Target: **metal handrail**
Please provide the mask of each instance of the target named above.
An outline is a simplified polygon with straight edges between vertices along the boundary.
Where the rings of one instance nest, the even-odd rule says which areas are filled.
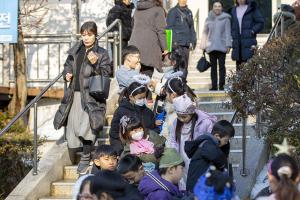
[[[30,101],[30,103],[26,105],[26,107],[15,116],[8,124],[8,125],[3,128],[0,132],[0,137],[13,126],[14,123],[21,118],[24,114],[28,112],[29,109],[33,106],[34,106],[34,148],[33,171],[33,175],[37,175],[38,174],[37,167],[37,147],[38,143],[37,128],[37,104],[38,102],[47,91],[64,75],[61,73],[47,85],[34,99]],[[98,41],[100,39],[108,33],[114,26],[118,25],[119,27],[119,33],[115,31],[113,35],[114,35],[114,51],[116,51],[116,42],[118,39],[118,35],[119,37],[119,62],[121,65],[122,45],[122,27],[121,20],[117,19],[104,31],[104,32],[97,36]],[[117,63],[118,62],[114,61],[114,66],[116,70],[117,67]],[[65,90],[66,88],[66,81],[65,83]],[[43,34],[41,37],[45,37]],[[114,56],[117,57],[117,55]]]
[[[242,132],[243,130],[242,139],[242,168],[241,173],[240,171],[241,176],[247,176],[249,172],[248,171],[246,168],[246,144],[247,128],[246,130],[247,122],[247,116],[243,116],[245,117],[242,117]],[[274,24],[274,25],[271,30],[267,40],[266,43],[270,42],[274,35],[274,33],[277,38],[276,31],[277,27],[278,29],[279,23],[281,26],[281,35],[279,36],[283,36],[284,30],[284,21],[285,21],[284,17],[286,16],[290,16],[287,12],[281,11],[280,11],[279,15]],[[261,129],[260,125],[261,121],[261,112],[258,112],[256,117],[257,117],[256,127],[258,132],[258,135],[260,135]],[[238,111],[236,110],[231,120],[231,124],[233,124],[236,120],[238,116]]]
[[[34,103],[39,101],[43,95],[47,92],[49,88],[53,85],[62,77],[62,73],[61,73],[52,81],[41,91],[39,95],[34,98],[34,99],[30,101],[30,103],[26,105],[26,107],[15,116],[9,123],[9,124],[0,131],[0,137],[8,130],[10,129],[13,124],[29,110]]]

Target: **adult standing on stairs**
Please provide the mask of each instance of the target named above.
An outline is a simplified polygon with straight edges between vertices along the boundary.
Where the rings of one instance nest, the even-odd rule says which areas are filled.
[[[83,153],[81,156],[80,162],[77,170],[79,174],[85,174],[88,168],[91,157],[91,151],[97,135],[103,126],[104,122],[106,108],[105,99],[101,100],[97,100],[89,94],[90,91],[89,84],[90,77],[95,76],[95,74],[100,74],[108,77],[110,73],[110,62],[108,54],[106,50],[98,46],[98,43],[96,39],[97,33],[97,26],[95,22],[91,21],[83,23],[80,30],[82,40],[76,43],[68,52],[68,56],[64,66],[63,76],[66,81],[71,82],[62,101],[65,99],[71,99],[66,107],[71,106],[69,113],[67,107],[64,112],[61,105],[59,110],[64,116],[61,118],[68,119],[62,122],[56,115],[54,121],[54,125],[60,123],[64,123],[67,121],[67,129],[66,136],[69,150],[74,153],[79,147],[83,147]]]
[[[241,64],[245,62],[253,56],[255,48],[257,44],[256,35],[263,30],[264,26],[264,19],[257,7],[257,2],[250,0],[236,0],[236,6],[231,9],[230,13],[232,17],[232,26],[231,30],[233,42],[232,45],[233,50],[232,51],[232,59],[236,61],[237,69],[238,71]]]
[[[220,0],[216,0],[213,4],[213,8],[210,12],[205,22],[204,29],[202,36],[200,48],[207,52],[209,54],[211,66],[211,75],[212,87],[210,90],[218,90],[218,75],[217,66],[219,63],[219,90],[224,90],[226,71],[225,65],[226,53],[229,53],[230,49],[232,45],[231,30],[231,17],[229,14],[222,12],[223,4]]]
[[[189,52],[190,50],[195,48],[197,39],[194,27],[193,15],[191,10],[188,8],[187,4],[187,0],[178,0],[178,4],[176,6],[169,10],[167,17],[167,29],[171,29],[173,33],[173,43],[174,47],[181,48],[185,55],[185,69],[183,77],[186,78],[188,73],[187,69],[188,69]]]
[[[139,0],[137,3],[137,8],[134,14],[133,21],[133,29],[129,44],[135,46],[139,49],[140,53],[141,64],[141,68],[140,73],[148,75],[146,76],[152,77],[155,68],[160,72],[162,72],[162,55],[168,54],[167,53],[165,30],[166,26],[165,13],[161,0]]]

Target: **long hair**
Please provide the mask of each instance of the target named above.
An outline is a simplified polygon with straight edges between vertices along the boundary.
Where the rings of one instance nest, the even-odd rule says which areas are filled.
[[[269,170],[273,176],[277,179],[278,183],[278,185],[276,191],[273,191],[275,194],[277,200],[299,200],[300,198],[300,194],[295,183],[294,183],[299,175],[299,169],[297,164],[295,160],[291,157],[285,154],[279,154],[271,163],[271,165]],[[289,172],[290,173],[282,173],[281,170],[286,166]]]
[[[184,123],[177,119],[176,121],[175,136],[176,142],[180,144],[181,138],[181,130]],[[194,134],[194,130],[196,123],[198,119],[198,116],[195,112],[192,116],[191,120],[192,122],[191,137],[192,141],[194,138],[193,139]]]

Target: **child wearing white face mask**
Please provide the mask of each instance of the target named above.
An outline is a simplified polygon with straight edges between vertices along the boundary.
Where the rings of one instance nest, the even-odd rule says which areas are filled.
[[[121,156],[122,157],[128,154],[136,155],[142,160],[144,167],[145,171],[153,171],[158,163],[157,159],[163,151],[165,145],[166,139],[162,136],[158,135],[157,133],[150,130],[145,129],[142,124],[140,120],[135,116],[126,116],[126,115],[121,118],[120,123],[120,137],[122,141],[125,145],[124,150]]]
[[[110,143],[115,149],[119,156],[123,149],[123,145],[121,141],[119,136],[120,128],[119,129],[120,120],[124,115],[129,116],[135,116],[140,119],[142,125],[146,128],[154,131],[158,133],[159,131],[155,123],[155,117],[153,111],[148,108],[145,103],[146,99],[145,100],[147,90],[147,86],[138,82],[133,82],[126,88],[124,90],[120,98],[121,100],[118,107],[115,112],[111,124],[111,128],[109,133],[110,139]]]

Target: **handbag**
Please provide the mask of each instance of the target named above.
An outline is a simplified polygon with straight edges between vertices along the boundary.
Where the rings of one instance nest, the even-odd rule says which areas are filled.
[[[204,51],[202,56],[198,62],[196,67],[199,72],[204,72],[211,66],[210,62],[207,61],[205,51]]]
[[[89,80],[89,94],[98,101],[103,101],[107,99],[109,95],[110,85],[110,78],[102,75],[96,74],[95,76],[91,76]]]

